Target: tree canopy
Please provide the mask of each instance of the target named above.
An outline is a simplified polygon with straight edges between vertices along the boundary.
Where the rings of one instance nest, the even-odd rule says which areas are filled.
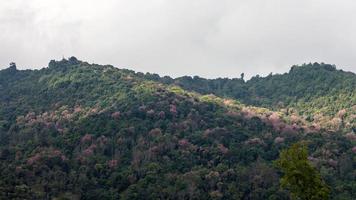
[[[307,148],[305,144],[301,142],[294,144],[289,148],[281,152],[279,159],[275,161],[275,165],[282,171],[283,175],[280,180],[281,186],[289,190],[293,199],[312,200],[329,199],[330,189],[324,182],[321,177],[318,171],[312,166],[308,160],[308,153]]]
[[[206,80],[198,77],[185,77],[174,79],[153,74],[144,74],[107,65],[90,64],[73,58],[50,62],[47,68],[36,70],[16,70],[9,68],[0,71],[0,199],[247,199],[288,199],[292,190],[280,187],[280,173],[273,165],[280,152],[298,141],[307,140],[310,148],[309,163],[296,161],[286,165],[297,165],[305,168],[312,177],[312,182],[319,190],[324,183],[330,186],[330,199],[355,199],[356,137],[352,129],[355,125],[356,106],[352,106],[355,92],[355,75],[339,71],[332,67],[312,65],[295,67],[288,74],[254,78],[248,81],[237,79]],[[282,99],[282,103],[274,103]]]

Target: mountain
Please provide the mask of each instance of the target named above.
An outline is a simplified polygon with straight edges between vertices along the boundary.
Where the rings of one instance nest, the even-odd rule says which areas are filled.
[[[224,97],[235,98],[248,105],[260,106],[275,110],[286,109],[292,109],[299,114],[304,115],[312,115],[319,114],[327,116],[332,116],[344,109],[350,109],[356,105],[356,95],[355,91],[356,85],[356,74],[336,69],[334,65],[314,63],[315,64],[305,64],[301,66],[293,66],[288,73],[272,75],[265,77],[256,76],[246,82],[241,78],[230,79],[226,78],[210,79],[205,79],[197,76],[191,77],[187,76],[174,79],[167,77],[162,78],[153,74],[148,74],[147,78],[165,83],[174,84],[179,86],[186,90],[198,92],[202,94],[213,94]]]
[[[241,79],[220,79],[212,80],[184,77],[176,79],[140,73],[107,65],[103,66],[84,62],[72,57],[61,61],[51,61],[48,67],[40,70],[17,70],[15,65],[0,71],[0,199],[190,199],[289,199],[289,192],[279,187],[280,172],[271,163],[278,158],[279,151],[298,141],[307,140],[310,152],[309,160],[317,167],[326,183],[332,188],[332,199],[355,199],[356,137],[353,131],[355,124],[355,74],[335,70],[334,66],[314,64],[292,68],[287,74],[253,78],[247,82]]]

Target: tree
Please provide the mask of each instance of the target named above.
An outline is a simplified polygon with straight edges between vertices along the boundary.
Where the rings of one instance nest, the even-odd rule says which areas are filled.
[[[281,186],[289,190],[291,194],[292,199],[311,200],[329,199],[330,190],[328,186],[324,183],[318,171],[309,163],[308,158],[308,151],[306,145],[302,142],[298,143],[294,144],[288,149],[282,151],[278,160],[275,161],[275,165],[283,172],[283,176],[280,180]]]
[[[240,78],[242,78],[240,79],[244,81],[244,75],[246,74],[242,73],[241,72]]]
[[[14,62],[12,62],[9,64],[10,68],[16,68],[16,63]]]

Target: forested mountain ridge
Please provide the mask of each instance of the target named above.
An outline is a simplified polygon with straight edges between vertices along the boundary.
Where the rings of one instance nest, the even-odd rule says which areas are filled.
[[[241,78],[227,79],[229,78],[205,79],[197,76],[191,77],[187,76],[174,79],[167,77],[161,78],[154,74],[148,74],[147,77],[154,80],[178,85],[184,89],[198,92],[204,94],[213,94],[224,97],[235,98],[248,105],[261,106],[276,110],[283,108],[294,108],[300,114],[313,114],[318,113],[328,115],[333,115],[343,109],[350,108],[356,104],[356,74],[336,69],[334,65],[314,63],[315,64],[306,64],[299,66],[293,66],[288,73],[271,75],[265,77],[255,76],[246,82],[243,78],[243,73]]]
[[[247,105],[265,107],[272,110],[284,112],[289,115],[299,115],[308,121],[312,121],[330,126],[340,121],[339,117],[341,114],[343,119],[348,125],[349,129],[356,129],[355,125],[356,123],[356,74],[336,69],[334,65],[314,63],[315,64],[305,64],[301,66],[293,66],[288,73],[271,75],[264,77],[256,76],[247,81],[243,80],[243,73],[241,78],[227,79],[229,78],[205,79],[197,76],[191,77],[187,76],[174,79],[167,77],[160,77],[155,74],[146,74],[147,78],[165,83],[177,85],[188,91],[195,91],[204,94],[213,94],[222,97],[234,98]]]
[[[355,123],[351,120],[354,110],[348,101],[332,117],[336,119],[332,124],[322,121],[310,120],[296,112],[288,110],[277,112],[268,109],[241,104],[238,100],[219,97],[220,93],[187,88],[193,92],[186,91],[184,85],[167,77],[161,78],[151,74],[136,73],[132,71],[86,63],[73,57],[67,60],[51,61],[48,68],[37,70],[17,70],[15,66],[0,71],[0,199],[99,199],[289,199],[288,191],[279,188],[279,171],[272,166],[272,161],[278,157],[279,151],[300,140],[308,141],[311,152],[309,159],[320,171],[327,184],[331,186],[333,199],[355,199],[355,141],[356,137],[352,130]],[[350,74],[345,84],[348,88],[338,87],[354,96],[355,90],[349,90],[348,86],[354,87],[354,75]],[[237,80],[244,89],[249,81]],[[245,99],[238,96],[236,98],[247,104]],[[203,95],[199,93],[216,93],[216,95]],[[192,84],[196,89],[206,87]],[[260,94],[260,88],[256,86],[256,93]]]

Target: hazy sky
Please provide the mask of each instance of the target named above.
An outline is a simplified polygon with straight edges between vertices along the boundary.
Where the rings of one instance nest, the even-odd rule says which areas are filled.
[[[309,62],[322,62],[334,64],[345,70],[356,72],[356,0],[351,0],[0,0],[0,68],[6,68],[9,62],[16,61],[18,68],[41,68],[46,66],[50,60],[74,55],[79,59],[100,64],[111,64],[117,67],[174,76],[189,75],[199,75],[205,77],[239,77],[242,71],[249,77],[255,74],[265,75],[271,72],[286,72],[291,65]]]

